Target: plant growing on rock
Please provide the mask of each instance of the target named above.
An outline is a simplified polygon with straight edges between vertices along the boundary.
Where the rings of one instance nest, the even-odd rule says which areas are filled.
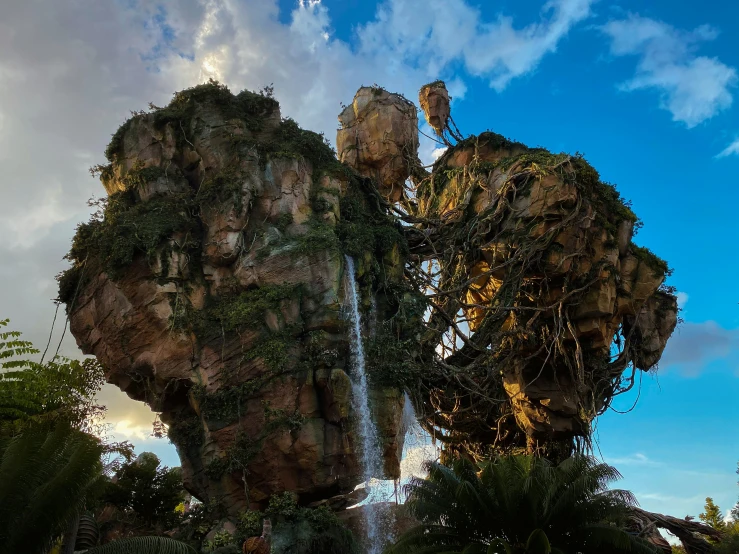
[[[399,476],[404,391],[410,396],[422,425],[443,444],[443,459],[484,460],[501,453],[530,453],[558,461],[588,449],[591,424],[617,397],[635,387],[640,371],[654,370],[678,319],[674,292],[661,286],[670,270],[665,262],[631,240],[640,222],[628,204],[581,155],[556,154],[508,140],[490,131],[466,139],[453,126],[444,84],[435,82],[422,90],[422,104],[449,147],[428,171],[419,162],[416,106],[378,87],[362,87],[340,116],[336,155],[322,137],[282,117],[271,92],[233,94],[222,84],[211,82],[177,93],[169,105],[136,114],[116,132],[106,152],[109,164],[97,169],[110,198],[97,218],[80,226],[69,255],[73,267],[60,278],[60,299],[66,301],[71,329],[80,344],[107,366],[107,379],[159,412],[181,454],[184,486],[203,501],[220,499],[231,516],[248,507],[264,510],[271,496],[289,489],[304,503],[351,491],[361,477],[349,387],[353,368],[341,301],[346,284],[344,255],[353,258],[365,333],[373,410],[380,425],[384,477]]]

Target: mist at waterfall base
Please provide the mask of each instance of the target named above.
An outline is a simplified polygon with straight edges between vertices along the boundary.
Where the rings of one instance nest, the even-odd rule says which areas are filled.
[[[423,462],[438,458],[438,450],[432,443],[430,436],[421,429],[417,421],[413,407],[406,394],[402,421],[405,439],[401,462],[401,477],[398,481],[378,479],[374,476],[382,474],[382,456],[377,429],[371,414],[369,403],[369,394],[361,329],[362,329],[354,261],[350,256],[345,256],[346,267],[345,292],[345,305],[347,319],[350,321],[352,401],[357,419],[357,431],[360,439],[362,467],[364,482],[356,488],[367,488],[369,493],[366,499],[349,509],[369,505],[365,512],[368,549],[367,554],[379,554],[383,543],[389,542],[392,538],[387,536],[387,528],[381,529],[376,511],[370,507],[374,504],[388,502],[402,503],[405,499],[402,488],[413,476],[423,476]],[[374,318],[370,318],[370,332],[374,327]]]

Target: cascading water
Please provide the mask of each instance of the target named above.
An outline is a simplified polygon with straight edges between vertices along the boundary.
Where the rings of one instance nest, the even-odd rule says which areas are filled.
[[[357,417],[357,429],[361,443],[361,459],[365,486],[369,491],[371,479],[381,477],[382,471],[382,454],[379,443],[377,429],[369,407],[369,391],[365,366],[365,359],[361,333],[361,319],[356,284],[356,277],[353,259],[349,256],[345,256],[346,264],[346,299],[349,310],[352,369],[351,375],[353,408]],[[366,507],[366,525],[368,549],[367,554],[379,554],[382,542],[377,515],[371,504]]]

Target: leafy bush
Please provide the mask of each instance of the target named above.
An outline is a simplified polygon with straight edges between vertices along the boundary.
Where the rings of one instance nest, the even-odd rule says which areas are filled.
[[[154,527],[159,526],[168,527],[179,519],[175,509],[184,498],[184,493],[180,468],[161,467],[159,458],[152,453],[144,452],[134,461],[124,464],[116,474],[114,479],[108,486],[104,496],[105,501],[117,507],[125,513],[131,514],[148,526]]]

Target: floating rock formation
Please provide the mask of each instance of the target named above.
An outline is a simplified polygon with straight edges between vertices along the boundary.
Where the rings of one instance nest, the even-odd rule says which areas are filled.
[[[490,132],[462,140],[450,129],[449,96],[442,82],[426,85],[419,95],[427,121],[450,147],[428,173],[419,163],[416,106],[378,87],[363,87],[339,117],[338,159],[320,136],[282,118],[274,98],[245,91],[236,96],[215,82],[177,93],[169,106],[133,116],[115,135],[106,153],[110,164],[96,168],[110,197],[100,214],[78,229],[69,257],[74,266],[60,278],[60,299],[67,303],[71,329],[81,347],[104,363],[109,381],[160,413],[180,454],[186,487],[201,500],[218,500],[231,512],[262,507],[275,492],[294,491],[302,504],[342,509],[350,503],[349,493],[362,479],[352,397],[349,333],[342,309],[346,280],[345,255],[355,260],[372,412],[380,436],[384,477],[399,477],[404,393],[411,397],[423,426],[442,442],[445,454],[478,458],[495,453],[529,451],[560,459],[589,438],[591,421],[637,381],[635,374],[655,368],[678,319],[675,295],[662,284],[669,271],[666,263],[631,240],[639,221],[629,207],[583,158],[529,148]]]
[[[418,134],[418,122],[415,106],[401,95],[389,93],[380,87],[361,87],[357,92],[352,103],[343,110],[339,116],[340,128],[337,133],[337,152],[340,161],[355,169],[359,173],[373,179],[381,193],[393,201],[397,201],[401,197],[405,181],[410,175],[412,170],[418,163],[417,152],[419,143]]]
[[[436,81],[423,86],[419,92],[419,103],[428,124],[433,128],[437,135],[442,136],[444,131],[448,126],[450,115],[450,99],[444,81]]]
[[[406,208],[415,218],[419,234],[414,252],[435,264],[435,275],[425,274],[425,281],[433,284],[438,299],[431,317],[432,343],[451,330],[456,340],[442,364],[462,368],[467,381],[460,386],[443,378],[450,372],[442,367],[433,403],[422,399],[432,425],[450,430],[445,439],[469,454],[482,454],[491,443],[503,448],[549,449],[561,438],[565,449],[554,456],[565,455],[573,437],[589,437],[590,422],[610,404],[612,397],[632,387],[636,370],[648,371],[656,365],[677,322],[677,300],[669,289],[660,289],[669,270],[665,262],[631,241],[637,218],[611,185],[603,183],[594,169],[583,159],[526,147],[489,132],[465,140],[448,149],[434,165],[432,173],[417,182],[415,199]],[[629,377],[623,374],[627,367],[634,368]]]
[[[301,502],[311,502],[351,491],[361,479],[351,403],[349,347],[341,303],[345,284],[343,252],[356,257],[363,305],[377,328],[403,336],[402,328],[389,320],[403,303],[404,240],[399,230],[372,201],[372,184],[340,165],[321,137],[281,118],[276,100],[247,92],[235,96],[217,84],[206,84],[177,94],[169,106],[133,116],[115,135],[107,152],[110,165],[98,168],[109,197],[102,216],[79,228],[70,256],[75,265],[60,281],[60,298],[67,302],[72,332],[84,352],[93,354],[107,367],[107,380],[159,412],[180,455],[186,487],[201,500],[219,500],[232,514],[245,507],[261,507],[273,493],[289,490],[298,494]],[[372,403],[383,444],[385,475],[398,478],[403,438],[400,427],[404,399],[401,389],[376,374],[372,388]]]

